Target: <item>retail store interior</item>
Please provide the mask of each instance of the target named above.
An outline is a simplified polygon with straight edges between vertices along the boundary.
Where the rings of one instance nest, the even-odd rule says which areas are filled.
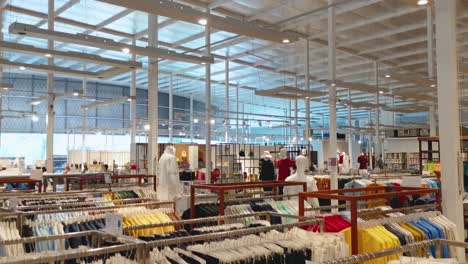
[[[0,259],[0,263],[181,264],[319,264],[360,263],[372,264],[467,263],[468,243],[468,0],[0,0]]]

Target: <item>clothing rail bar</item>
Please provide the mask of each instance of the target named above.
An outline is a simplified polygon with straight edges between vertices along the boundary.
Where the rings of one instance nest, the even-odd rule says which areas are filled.
[[[124,227],[123,230],[126,231],[136,230],[143,229],[170,226],[194,224],[200,223],[213,222],[228,220],[233,219],[251,217],[257,217],[262,216],[271,217],[271,216],[297,219],[298,220],[312,220],[313,218],[306,217],[302,217],[294,215],[281,214],[272,212],[257,212],[255,213],[244,214],[238,215],[233,215],[219,216],[202,218],[185,220],[175,221],[163,223],[143,225]]]
[[[60,209],[65,207],[82,206],[101,204],[110,203],[121,203],[142,202],[150,202],[155,201],[154,199],[146,198],[133,198],[129,199],[105,200],[94,201],[82,202],[69,203],[59,204],[42,205],[32,206],[19,206],[15,209],[19,210],[38,209],[43,209],[52,208],[50,209],[58,208]]]
[[[301,227],[311,225],[320,224],[322,231],[324,226],[324,219],[312,219],[293,223],[291,223],[276,225],[262,227],[248,228],[240,230],[220,232],[216,233],[210,234],[197,235],[189,237],[174,238],[165,240],[155,241],[146,243],[145,246],[147,249],[150,248],[173,245],[187,243],[191,243],[199,241],[218,239],[230,237],[240,236],[266,232],[273,230],[278,230],[296,227]]]
[[[400,208],[396,209],[382,210],[361,211],[359,211],[357,212],[358,216],[371,216],[385,214],[399,212],[407,211],[411,211],[425,209],[436,209],[438,205],[434,204],[429,204],[425,205],[420,205],[408,207]]]

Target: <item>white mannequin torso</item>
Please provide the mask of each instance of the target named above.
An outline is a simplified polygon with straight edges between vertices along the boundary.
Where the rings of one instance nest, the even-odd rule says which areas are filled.
[[[180,195],[182,191],[182,187],[179,176],[179,170],[178,165],[175,154],[175,149],[168,149],[174,147],[168,147],[162,155],[159,161],[159,171],[158,178],[157,195],[159,200],[166,201],[170,200],[171,201],[177,199]]]
[[[312,176],[305,176],[305,170],[308,164],[307,159],[303,156],[300,155],[296,157],[296,164],[297,168],[296,173],[286,178],[286,182],[307,182],[307,192],[319,191],[318,190],[315,180]],[[303,191],[302,186],[284,186],[284,195],[296,195]],[[314,208],[319,207],[318,198],[312,198],[307,200]],[[295,196],[289,199],[296,199],[299,197]]]

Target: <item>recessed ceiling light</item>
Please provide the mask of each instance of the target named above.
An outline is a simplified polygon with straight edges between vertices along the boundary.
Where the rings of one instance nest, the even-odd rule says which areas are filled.
[[[390,78],[392,76],[388,74],[384,76],[386,77],[384,78]]]
[[[22,70],[26,70],[26,67],[22,66],[20,66],[19,69]]]
[[[34,122],[38,122],[39,121],[39,117],[36,115],[32,115],[31,120]]]
[[[420,5],[424,5],[428,4],[428,0],[418,0],[417,4]]]
[[[385,92],[383,91],[379,91],[379,94],[383,94]]]
[[[73,95],[74,96],[79,96],[79,93],[78,92],[74,92]]]
[[[208,22],[207,19],[203,18],[199,19],[198,22],[199,24],[204,26],[207,25]]]
[[[35,106],[36,106],[42,103],[40,102],[42,101],[34,101],[30,103]]]
[[[193,118],[193,123],[195,123],[195,124],[199,122],[199,121],[196,117],[194,120]]]
[[[210,122],[211,124],[215,124],[215,120],[213,119],[211,119]]]
[[[431,85],[429,86],[433,88],[437,86],[435,84],[431,84]]]
[[[145,130],[150,130],[150,125],[149,124],[145,124],[144,127]]]
[[[290,43],[290,40],[286,38],[282,40],[282,43],[287,43],[285,44]]]
[[[334,87],[337,85],[335,83],[331,83],[331,86]]]
[[[127,54],[130,53],[130,49],[125,47],[126,48],[122,48],[121,50],[122,52]]]
[[[202,65],[206,65],[206,62],[201,62]]]
[[[50,58],[52,57],[52,55],[47,53],[48,54],[44,54],[45,57]]]
[[[132,98],[128,98],[127,101],[131,102],[132,100]]]

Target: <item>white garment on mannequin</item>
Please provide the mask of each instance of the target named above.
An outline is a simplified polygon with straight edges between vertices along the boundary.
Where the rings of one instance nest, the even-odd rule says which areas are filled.
[[[307,182],[307,192],[319,191],[318,190],[315,180],[312,176],[306,176],[305,171],[308,166],[308,162],[307,158],[301,155],[298,155],[295,160],[296,160],[296,166],[297,168],[296,173],[286,178],[286,182]],[[284,186],[284,195],[296,195],[303,191],[302,186]],[[317,198],[311,198],[307,200],[312,206],[314,208],[319,207],[319,203]],[[292,199],[297,199],[297,197],[293,197]]]
[[[350,160],[348,155],[344,152],[342,152],[341,155],[343,155],[343,160],[341,173],[348,173],[350,169]]]
[[[166,148],[159,161],[159,171],[158,178],[157,195],[159,200],[166,201],[171,201],[177,199],[180,195],[182,191],[182,187],[179,176],[179,170],[178,165],[175,154],[175,149],[172,145]]]

